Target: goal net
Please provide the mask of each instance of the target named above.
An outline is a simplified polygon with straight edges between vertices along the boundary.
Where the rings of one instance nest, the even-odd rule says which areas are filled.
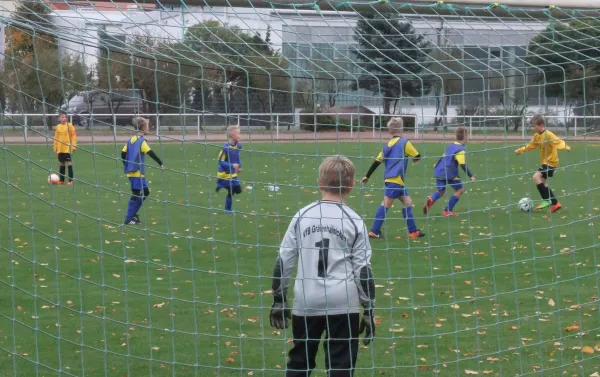
[[[293,339],[292,328],[277,330],[270,326],[273,268],[282,239],[295,212],[319,198],[318,166],[327,155],[346,155],[356,165],[356,184],[347,201],[374,234],[371,263],[376,282],[375,335],[373,343],[359,348],[354,376],[530,375],[599,377],[600,321],[599,188],[600,9],[593,1],[449,2],[350,1],[346,2],[181,1],[154,2],[21,0],[0,2],[0,89],[2,148],[0,155],[0,285],[0,376],[283,376]],[[413,215],[396,200],[378,230],[385,187],[381,165],[366,184],[359,182],[392,136],[386,126],[394,116],[403,120],[403,133],[420,155],[420,162],[409,162],[403,182]],[[147,157],[145,176],[150,193],[133,186],[123,170],[122,153],[134,134],[138,116],[150,120],[145,142],[164,166]],[[466,159],[473,182],[460,170],[463,186],[449,185],[443,193],[434,168],[461,127],[467,132]],[[230,197],[218,185],[220,163],[231,125],[241,126],[241,192]],[[542,150],[515,155],[535,134],[529,123],[536,113],[544,117],[546,130],[566,142],[555,160],[550,151],[562,143],[546,138]],[[318,349],[314,375],[327,376],[324,355],[331,342]],[[518,202],[525,197],[542,210],[523,211]],[[70,128],[59,125],[61,112],[75,128],[77,149]],[[407,215],[424,237],[410,238]],[[58,174],[66,184],[49,184],[49,174]],[[543,163],[551,168],[535,174]]]

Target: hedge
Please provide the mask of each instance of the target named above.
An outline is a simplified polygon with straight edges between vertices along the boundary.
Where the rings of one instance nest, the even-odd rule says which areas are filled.
[[[351,127],[350,121],[347,117],[339,118],[332,115],[306,114],[300,116],[300,128],[306,131],[317,132],[338,131],[345,132],[350,131]],[[386,127],[388,120],[395,116],[387,115],[385,116],[375,116],[375,127],[379,129]],[[360,121],[360,125],[363,130],[372,129],[372,116],[368,115],[362,115]],[[404,129],[414,129],[415,125],[415,117],[402,117],[404,121]],[[359,126],[359,119],[353,119],[353,125],[355,129]]]

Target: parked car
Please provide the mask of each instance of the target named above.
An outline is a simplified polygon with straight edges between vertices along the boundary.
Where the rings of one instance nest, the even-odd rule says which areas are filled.
[[[113,115],[115,114],[116,125],[121,126],[131,125],[133,117],[138,114],[148,114],[150,111],[149,103],[147,99],[145,91],[141,89],[118,89],[110,91],[107,90],[100,90],[86,91],[78,93],[69,100],[66,104],[61,107],[62,111],[72,115],[73,123],[82,127],[89,127],[93,117],[93,121],[112,126],[113,124]]]

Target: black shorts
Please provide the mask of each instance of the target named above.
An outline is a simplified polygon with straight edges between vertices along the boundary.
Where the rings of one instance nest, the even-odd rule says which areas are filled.
[[[70,162],[72,161],[70,153],[58,153],[57,158],[58,156],[58,161],[62,163]]]
[[[555,168],[544,164],[538,170],[540,173],[541,171],[542,178],[546,179],[549,178],[553,177],[555,170]]]

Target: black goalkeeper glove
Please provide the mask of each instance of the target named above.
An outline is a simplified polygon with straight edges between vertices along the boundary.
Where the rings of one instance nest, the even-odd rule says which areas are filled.
[[[375,335],[375,329],[374,314],[372,310],[365,310],[362,317],[360,324],[359,330],[359,334],[365,333],[363,339],[363,343],[366,347],[373,339]]]
[[[291,310],[284,306],[287,302],[274,302],[270,314],[270,326],[279,329],[289,328],[289,321],[291,318]]]

